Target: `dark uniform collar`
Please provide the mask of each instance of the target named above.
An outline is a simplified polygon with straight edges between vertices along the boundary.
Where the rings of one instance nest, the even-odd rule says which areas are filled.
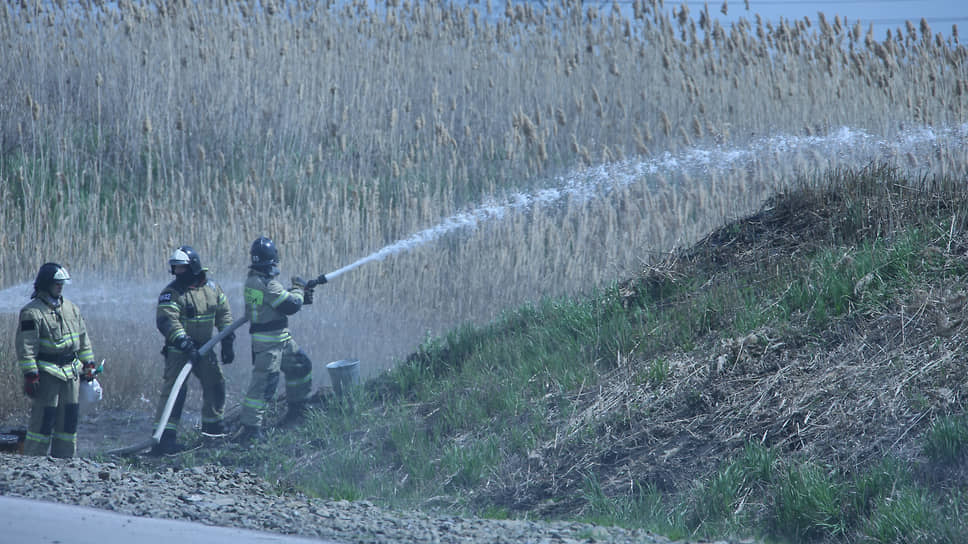
[[[250,275],[254,275],[264,279],[270,279],[280,274],[279,268],[274,265],[268,270],[254,267],[250,267]]]
[[[60,308],[63,302],[63,297],[54,297],[46,291],[41,291],[37,293],[37,297],[49,306],[54,309]]]
[[[184,292],[190,289],[198,288],[204,286],[207,282],[207,277],[204,271],[196,275],[176,275],[175,278],[170,285],[179,291]]]

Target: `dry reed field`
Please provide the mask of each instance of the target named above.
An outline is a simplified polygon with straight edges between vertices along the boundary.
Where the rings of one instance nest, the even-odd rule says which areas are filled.
[[[570,0],[546,4],[388,2],[231,2],[25,2],[0,5],[0,248],[0,279],[6,313],[26,302],[29,282],[41,263],[52,259],[67,265],[76,277],[66,296],[99,289],[101,306],[86,305],[99,355],[115,363],[106,377],[120,406],[155,397],[160,339],[152,324],[152,299],[168,280],[166,257],[177,244],[192,243],[230,294],[237,314],[249,243],[262,233],[273,237],[281,247],[284,273],[308,276],[329,272],[465,212],[477,220],[346,274],[318,291],[316,307],[295,319],[296,334],[317,362],[359,356],[370,373],[387,366],[425,338],[464,321],[483,321],[526,300],[580,292],[614,281],[655,256],[697,240],[729,218],[748,213],[800,175],[810,176],[839,165],[878,158],[920,175],[963,175],[967,165],[968,53],[954,28],[938,33],[924,21],[899,28],[884,40],[840,18],[767,22],[753,15],[727,28],[711,12],[636,0],[627,18],[617,4],[603,10]],[[234,388],[242,388],[247,365],[235,364]],[[6,366],[11,365],[9,334],[0,343]],[[0,417],[22,408],[19,403],[5,402]]]

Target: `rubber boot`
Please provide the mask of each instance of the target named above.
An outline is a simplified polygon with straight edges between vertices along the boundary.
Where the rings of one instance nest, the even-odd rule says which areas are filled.
[[[225,435],[225,432],[223,422],[217,421],[218,422],[203,423],[201,430],[202,434],[208,437],[220,437]]]
[[[247,425],[243,425],[242,429],[236,439],[237,442],[244,445],[259,441],[262,437],[262,430],[261,426]]]
[[[289,404],[286,414],[279,424],[280,427],[293,427],[298,426],[305,422],[307,409],[305,403],[306,402],[295,402]]]
[[[168,430],[163,431],[160,441],[153,446],[150,453],[155,456],[175,454],[185,449],[183,445],[177,444],[176,439],[177,436],[176,431],[168,429]]]

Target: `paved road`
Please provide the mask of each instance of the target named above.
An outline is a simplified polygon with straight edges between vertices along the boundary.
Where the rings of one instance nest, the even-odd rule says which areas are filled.
[[[233,528],[216,527],[183,521],[157,519],[124,515],[108,511],[50,502],[0,496],[0,544],[192,544],[196,543],[213,544],[339,544],[332,541],[318,540]]]

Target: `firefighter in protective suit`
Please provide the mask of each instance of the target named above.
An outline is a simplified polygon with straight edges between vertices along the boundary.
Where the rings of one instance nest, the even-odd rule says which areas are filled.
[[[155,418],[160,418],[178,375],[186,362],[193,362],[192,371],[202,385],[202,433],[216,436],[225,434],[223,420],[226,392],[224,375],[212,351],[201,357],[197,350],[213,337],[213,328],[221,330],[231,324],[232,316],[226,296],[218,284],[207,278],[207,268],[203,267],[198,254],[192,247],[185,245],[174,250],[168,262],[171,272],[176,278],[161,291],[156,308],[156,326],[166,341],[163,350],[165,361],[161,399]],[[176,442],[178,427],[187,391],[185,382],[179,392],[160,440],[153,448],[152,454],[175,453],[183,448]],[[234,333],[221,340],[221,358],[224,365],[234,361]]]
[[[94,356],[84,321],[77,306],[62,297],[63,285],[70,282],[70,276],[65,268],[56,263],[49,262],[41,266],[36,277],[31,301],[21,309],[15,342],[19,363],[24,379],[24,391],[33,400],[29,426],[23,452],[28,455],[45,456],[50,449],[50,456],[69,458],[76,454],[76,435],[79,413],[78,406],[79,380],[93,381],[95,374]]]
[[[288,326],[288,316],[297,313],[303,305],[312,303],[312,289],[306,289],[307,281],[293,276],[291,289],[287,289],[275,278],[280,274],[278,250],[269,237],[259,237],[250,247],[251,265],[244,288],[245,311],[249,318],[253,359],[253,371],[248,389],[242,403],[241,421],[243,426],[239,441],[246,442],[260,437],[266,404],[274,397],[278,385],[280,372],[284,373],[288,410],[282,425],[300,424],[305,414],[305,405],[312,388],[312,362],[292,338]]]

